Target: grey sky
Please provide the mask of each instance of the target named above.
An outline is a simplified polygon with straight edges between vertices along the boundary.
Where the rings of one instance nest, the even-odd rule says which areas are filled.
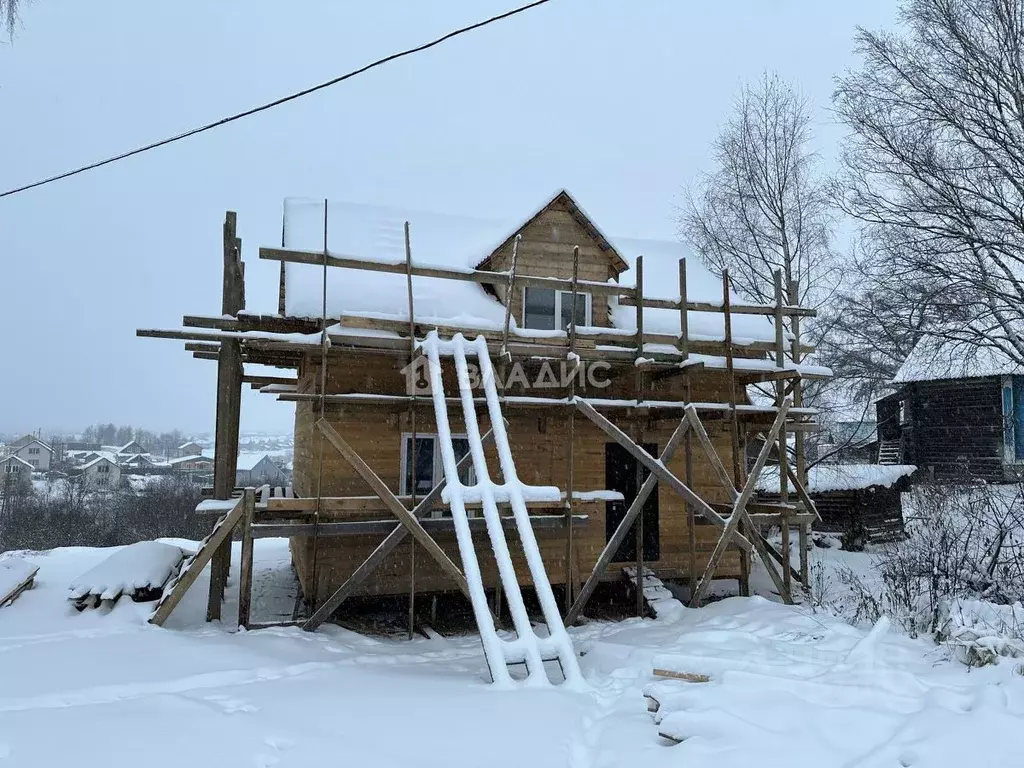
[[[827,157],[841,132],[826,113],[833,75],[851,64],[854,26],[890,26],[896,4],[874,0],[852,3],[739,0],[707,3],[661,0],[556,0],[546,6],[257,117],[85,175],[0,201],[0,318],[0,431],[82,427],[97,420],[208,432],[213,425],[215,365],[187,356],[179,342],[134,338],[135,327],[176,327],[183,313],[219,313],[220,227],[225,209],[238,210],[251,309],[276,310],[276,265],[256,259],[256,247],[280,242],[281,198],[291,194],[505,218],[529,211],[557,188],[566,186],[604,229],[622,236],[673,237],[673,206],[683,185],[708,164],[708,149],[740,83],[772,68],[798,84],[817,106],[819,148]],[[0,45],[0,184],[4,189],[82,164],[296,90],[514,5],[514,0],[282,3],[278,0],[198,0],[164,3],[38,1],[24,8],[24,26],[12,45]],[[291,430],[292,407],[248,391],[242,406],[243,429]]]

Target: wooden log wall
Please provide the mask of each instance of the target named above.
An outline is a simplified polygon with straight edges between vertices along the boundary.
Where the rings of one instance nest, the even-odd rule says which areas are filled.
[[[1003,480],[1003,449],[1004,437],[1001,395],[1001,380],[997,377],[947,381],[919,382],[907,386],[905,390],[910,422],[902,428],[907,437],[904,461],[918,466],[924,475],[941,480],[959,480],[980,479],[997,482]]]
[[[507,411],[509,435],[521,481],[531,484],[565,486],[568,411]],[[408,412],[384,412],[328,404],[325,416],[396,494],[400,489],[401,435],[412,430]],[[331,365],[327,392],[405,393],[405,381],[395,360],[370,355],[352,357],[346,366]],[[646,566],[682,577],[689,575],[689,530],[685,505],[677,495],[659,486],[660,558]],[[322,598],[338,587],[380,542],[381,536],[365,536],[319,539],[317,559],[317,593]],[[297,403],[293,484],[298,495],[316,495],[320,434],[314,429],[318,406],[308,403]],[[605,435],[588,421],[575,419],[574,482],[576,491],[605,489]],[[574,569],[579,573],[589,573],[606,541],[605,503],[577,504],[576,513],[589,515],[589,521],[574,528]],[[408,591],[410,546],[406,541],[390,556],[358,595],[403,594]],[[369,489],[329,443],[324,450],[322,492],[326,495],[366,495]],[[557,584],[564,578],[566,549],[563,529],[537,531],[548,575]],[[729,501],[700,450],[694,452],[694,485],[711,502]],[[451,590],[454,584],[427,558],[416,558],[416,590],[425,592]],[[292,553],[306,595],[312,595],[312,539],[305,537],[292,539]],[[721,401],[725,396],[725,374],[706,374],[693,381],[693,400]],[[699,518],[695,527],[698,551],[695,567],[702,572],[720,532]],[[649,419],[644,431],[644,441],[664,446],[678,422],[677,418]],[[479,533],[477,550],[487,586],[496,585],[496,569],[486,534]],[[726,465],[731,462],[730,437],[724,421],[708,423],[709,432]],[[319,361],[310,355],[300,370],[300,390],[313,392],[319,373]],[[415,426],[421,435],[436,432],[432,410],[419,411]],[[720,568],[722,579],[739,576],[739,557],[731,550]],[[665,398],[683,399],[682,381],[665,380],[658,385]],[[437,541],[456,562],[460,562],[454,534],[440,534]],[[531,583],[521,552],[514,552],[514,560],[523,585]],[[684,455],[680,451],[669,466],[680,478],[685,476]],[[497,457],[492,446],[486,451],[492,477],[500,479]],[[450,408],[453,435],[462,432],[460,409]],[[615,381],[611,388],[627,387],[627,383]],[[481,417],[481,427],[486,430],[486,417]],[[553,389],[552,396],[561,396],[562,391]],[[583,394],[603,396],[594,390]],[[628,427],[624,411],[621,423]]]

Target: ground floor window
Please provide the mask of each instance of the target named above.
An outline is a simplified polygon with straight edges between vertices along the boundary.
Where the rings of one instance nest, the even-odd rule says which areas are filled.
[[[413,436],[407,432],[403,437],[401,464],[401,495],[411,495],[414,489],[416,495],[421,497],[427,494],[444,476],[443,460],[438,435],[416,435],[415,452],[413,448]],[[469,440],[464,436],[453,436],[452,440],[456,462],[469,452]],[[467,463],[460,472],[460,481],[469,486],[475,482],[471,463]]]

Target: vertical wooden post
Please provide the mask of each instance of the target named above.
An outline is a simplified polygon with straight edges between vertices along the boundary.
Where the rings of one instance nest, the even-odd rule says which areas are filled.
[[[410,225],[406,220],[404,227],[408,309],[409,318],[410,370],[416,360],[416,346],[411,252]],[[416,390],[414,386],[409,393],[412,398],[409,404],[412,449],[409,458],[412,470],[412,482],[409,490],[412,500],[412,507],[416,507],[417,434],[416,415]],[[413,640],[415,628],[415,613],[416,543],[414,537],[410,541],[410,585],[408,609],[408,639]]]
[[[253,574],[254,544],[252,529],[255,509],[255,491],[252,487],[243,490],[242,541],[240,563],[239,597],[238,608],[238,624],[248,630],[251,622],[251,609]]]
[[[681,258],[678,265],[680,328],[678,344],[683,366],[687,364],[689,355],[687,266],[685,258]],[[693,505],[686,500],[686,507],[688,534],[689,576],[691,596],[695,593],[697,586],[696,516]],[[691,430],[687,430],[684,446],[685,478],[687,486],[693,488],[693,458]],[[692,382],[689,373],[685,373],[685,401],[688,405],[692,400]]]
[[[215,436],[214,480],[214,499],[231,499],[235,484],[243,370],[240,341],[225,338],[221,343],[218,357],[217,402]],[[227,211],[223,228],[223,260],[222,315],[236,316],[245,307],[244,288],[244,276],[241,259],[241,242],[237,235],[237,217],[235,212]],[[207,611],[207,621],[219,620],[221,616],[221,605],[230,568],[231,543],[230,536],[216,550],[211,561],[211,575]]]
[[[801,583],[805,590],[809,589],[810,583],[808,544],[810,523],[802,523],[799,534]],[[805,435],[803,431],[796,431],[795,436],[795,468],[797,476],[804,488],[808,488],[805,449]],[[792,315],[791,321],[793,340],[792,359],[797,365],[802,361],[800,323],[799,315]],[[788,301],[791,306],[799,306],[799,281],[791,280],[788,286]],[[803,387],[800,379],[795,379],[793,385],[793,405],[798,408],[803,405]]]
[[[574,451],[575,407],[570,407],[567,424],[567,445],[566,450],[567,478],[565,507],[566,523],[565,586],[565,612],[569,611],[575,599],[576,589],[574,570],[573,492],[574,486]],[[579,247],[574,245],[571,297],[571,314],[568,332],[569,338],[569,397],[570,401],[576,396],[576,371],[578,363],[575,357],[576,347],[576,306],[578,294]]]
[[[522,238],[522,234],[517,234],[513,241],[510,267],[505,292],[505,310],[501,349],[499,354],[498,373],[500,380],[496,384],[500,398],[503,404],[507,395],[506,386],[509,380],[508,373],[508,364],[512,362],[511,355],[508,351],[508,339],[512,317],[512,305],[514,300],[519,246]],[[502,596],[502,583],[500,574],[496,581],[494,597],[494,613],[497,624],[501,624]]]
[[[637,407],[636,430],[636,443],[642,446],[643,438],[643,416],[640,407],[644,397],[643,387],[644,383],[643,368],[640,363],[644,353],[644,280],[643,255],[638,255],[636,261],[636,295],[637,355],[635,377],[635,387]],[[642,616],[644,611],[643,587],[644,579],[644,512],[642,508],[636,518],[635,529],[636,553],[635,575],[636,605],[637,617]],[[644,469],[639,462],[635,462],[636,468],[636,487],[638,493],[645,480]],[[656,486],[654,493],[659,492]]]
[[[328,377],[328,356],[329,340],[327,328],[327,291],[329,250],[328,245],[328,218],[329,214],[328,199],[323,200],[322,303],[321,325],[319,385],[319,399],[318,408],[320,420],[325,420],[326,392]],[[316,492],[316,505],[313,516],[313,530],[311,539],[312,555],[311,577],[312,587],[312,594],[309,599],[311,613],[315,614],[318,608],[319,597],[319,526],[322,509],[324,437],[320,430],[314,429],[313,437],[318,452]]]
[[[745,455],[741,455],[738,418],[736,409],[737,398],[733,347],[730,284],[729,272],[726,268],[722,273],[723,285],[724,341],[729,393],[731,448],[734,487],[738,490],[743,486],[745,478]],[[748,553],[741,550],[739,554],[740,558],[740,593],[745,596],[749,595],[750,560]],[[742,533],[746,533],[744,524],[740,523],[736,528]]]
[[[791,553],[791,537],[788,504],[789,499],[788,488],[788,441],[785,422],[780,429],[777,446],[780,487],[780,501],[784,505],[782,510],[781,539],[783,580],[786,591],[792,594]],[[784,299],[782,270],[774,270],[775,312],[775,364],[780,369],[785,366],[784,325]],[[785,398],[785,379],[779,379],[776,383],[776,407],[781,407]]]

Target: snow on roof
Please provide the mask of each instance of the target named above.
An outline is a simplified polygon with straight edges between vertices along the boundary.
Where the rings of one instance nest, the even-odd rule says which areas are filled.
[[[622,281],[624,285],[636,286],[636,257],[642,255],[644,264],[644,298],[678,300],[680,296],[679,289],[678,263],[680,258],[687,258],[687,301],[701,301],[721,306],[723,302],[722,277],[714,275],[697,259],[686,245],[680,242],[627,238],[613,238],[613,244],[631,266]],[[745,340],[758,341],[775,341],[774,323],[765,316],[732,314],[732,335],[737,344]],[[724,314],[711,312],[688,312],[689,338],[695,341],[716,341],[724,339]],[[644,308],[644,332],[671,334],[680,334],[680,313],[674,310]],[[619,305],[613,301],[611,308],[612,323],[615,327],[636,331],[636,307]],[[731,291],[731,301],[739,303],[740,299]]]
[[[409,221],[412,260],[418,264],[470,271],[521,227],[525,219],[506,220],[484,219],[381,206],[327,202],[328,249],[331,254],[400,265],[405,261],[404,221]],[[722,280],[709,273],[682,243],[630,238],[606,238],[627,263],[633,266],[638,255],[644,255],[645,277],[644,294],[651,298],[678,299],[678,259],[687,256],[688,300],[722,304]],[[413,277],[414,302],[417,322],[467,326],[484,330],[499,330],[504,324],[505,307],[477,283],[433,278]],[[406,277],[400,274],[335,269],[328,270],[327,316],[347,314],[403,320],[408,317]],[[284,243],[286,248],[318,251],[323,249],[324,201],[289,197],[284,204]],[[322,267],[286,263],[286,313],[291,316],[320,317],[322,312]],[[775,341],[774,326],[766,316],[733,315],[733,335],[738,344],[744,340]],[[724,318],[720,313],[689,313],[690,337],[694,340],[720,340],[724,338]],[[645,329],[657,333],[679,334],[679,314],[674,310],[644,310]],[[612,307],[612,326],[635,331],[635,308]]]
[[[81,466],[81,470],[85,470],[89,468],[102,462],[105,462],[116,465],[116,461],[106,455],[100,455],[95,458]]]
[[[178,446],[176,449],[181,450],[187,447],[194,446],[201,446],[199,443],[193,440],[190,440]],[[249,370],[247,367],[247,372]]]
[[[819,464],[808,469],[808,493],[815,493],[845,490],[859,490],[871,487],[890,487],[899,480],[912,474],[917,468],[913,465],[843,464]],[[778,466],[764,468],[756,486],[759,491],[778,494],[779,486]]]
[[[907,383],[914,382],[1024,374],[1024,366],[1019,365],[999,349],[992,347],[983,347],[965,342],[955,342],[933,337],[924,337],[914,347],[895,375],[892,383]]]
[[[0,458],[0,463],[5,463],[16,462],[23,465],[29,469],[33,469],[32,465],[27,461],[21,458],[14,454],[11,454],[8,456]]]
[[[180,463],[200,460],[213,461],[212,457],[199,454],[171,459],[167,462],[170,465],[175,465]]]
[[[264,459],[269,459],[268,453],[254,452],[240,452],[238,456],[235,469],[245,471],[251,470]]]

